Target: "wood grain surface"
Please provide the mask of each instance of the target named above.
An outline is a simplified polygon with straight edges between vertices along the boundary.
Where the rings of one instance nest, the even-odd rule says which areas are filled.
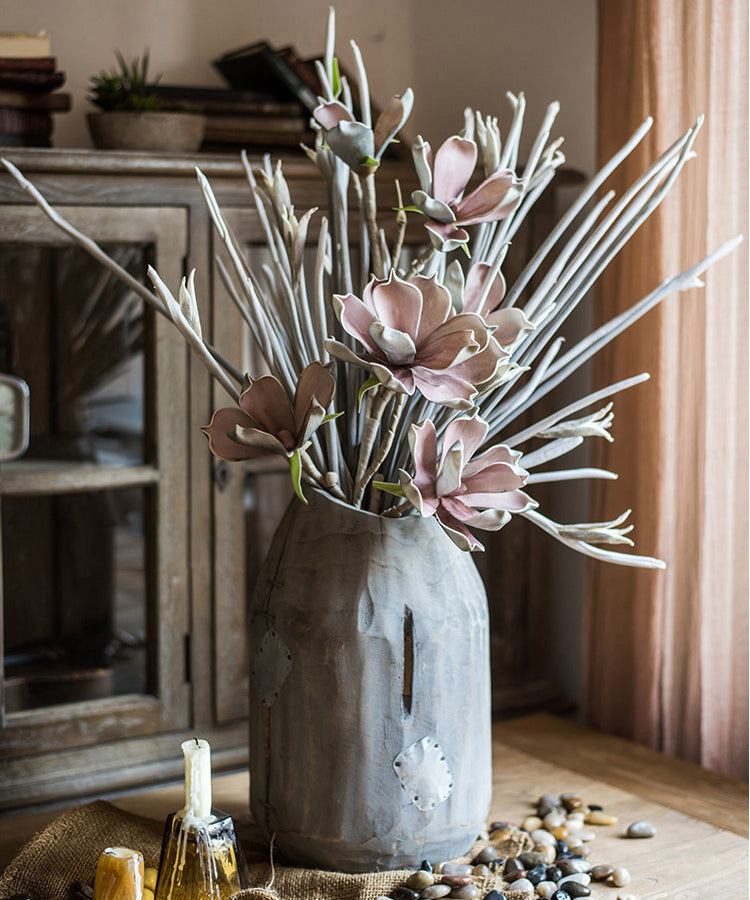
[[[518,823],[533,810],[533,803],[540,794],[577,791],[585,801],[600,804],[619,818],[617,825],[597,828],[589,859],[593,864],[610,863],[626,866],[633,880],[624,890],[640,900],[739,900],[747,897],[747,842],[736,832],[747,825],[746,809],[747,785],[714,776],[696,767],[668,758],[624,740],[603,735],[551,716],[537,715],[494,725],[494,784],[491,818]],[[161,820],[185,801],[181,784],[119,798],[114,801],[119,807]],[[0,821],[0,867],[4,867],[24,841],[60,813],[52,811]],[[214,804],[238,818],[247,816],[249,781],[246,771],[214,778]],[[622,837],[629,822],[645,818],[658,829],[654,839],[634,840]],[[592,897],[615,900],[618,890],[608,885],[593,884]],[[726,809],[726,819],[721,828],[704,818]]]

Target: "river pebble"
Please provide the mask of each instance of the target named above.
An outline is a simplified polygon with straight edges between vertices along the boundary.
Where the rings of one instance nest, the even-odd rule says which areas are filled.
[[[454,863],[448,862],[443,862],[440,867],[440,874],[454,876],[467,876],[472,874],[472,866],[467,864]]]
[[[441,876],[441,883],[454,887],[460,887],[464,885],[470,884],[472,880],[471,875],[458,875],[448,874]]]
[[[491,890],[487,895],[486,893],[484,900],[506,900],[506,895],[496,890]]]
[[[577,873],[591,873],[592,865],[585,860],[571,859],[560,860],[558,865],[563,877]]]
[[[544,864],[540,864],[528,870],[526,876],[528,880],[532,882],[535,886],[546,879],[546,874],[547,866]]]
[[[589,874],[585,873],[574,873],[566,876],[558,882],[558,886],[564,887],[568,882],[576,883],[587,886],[590,884],[591,879]]]
[[[521,825],[522,828],[530,833],[541,828],[543,823],[541,818],[537,816],[527,816],[523,821]]]
[[[554,810],[559,808],[561,804],[558,796],[551,794],[544,794],[537,799],[537,814],[542,818]]]
[[[544,828],[551,832],[553,829],[564,825],[566,820],[566,816],[563,810],[554,810],[545,816],[543,820]]]
[[[480,878],[484,879],[490,876],[490,869],[487,865],[481,864],[473,867],[472,870],[472,876],[476,878]],[[498,860],[495,860],[494,863],[498,863]]]
[[[506,860],[503,870],[503,873],[506,878],[514,873],[524,870],[524,866],[518,858],[511,857]]]
[[[447,897],[451,892],[451,886],[443,884],[436,884],[422,890],[419,896],[420,896],[421,900],[439,900],[439,898]]]
[[[556,840],[552,834],[545,829],[541,828],[531,832],[531,839],[537,844],[546,844],[555,845]]]
[[[423,870],[418,870],[409,877],[406,882],[406,886],[413,890],[420,891],[434,884],[435,880],[433,873]]]
[[[590,874],[593,880],[598,881],[602,881],[607,879],[614,873],[614,866],[607,864],[601,864],[593,867]]]
[[[451,886],[448,884],[434,884],[429,887],[424,889],[420,894],[421,900],[439,900],[440,897],[447,897],[451,890]]]
[[[577,900],[579,898],[587,897],[591,896],[591,890],[588,886],[567,880],[564,884],[559,885],[561,888],[566,891],[573,900]]]
[[[631,877],[627,869],[623,867],[615,867],[611,877],[612,883],[617,887],[625,886],[630,883]]]
[[[535,887],[532,882],[525,878],[521,878],[513,882],[512,887],[512,891],[529,891],[533,893],[535,892]]]
[[[562,889],[558,889],[551,896],[550,900],[571,900],[570,895],[566,891]]]
[[[557,890],[557,884],[553,881],[546,880],[541,882],[536,886],[536,890],[539,897],[548,898]]]
[[[656,833],[656,829],[649,821],[640,820],[629,824],[627,831],[627,836],[630,838],[652,838]]]
[[[560,801],[567,811],[570,812],[583,806],[583,801],[579,795],[575,793],[564,793],[559,796]]]
[[[473,864],[476,865],[489,863],[499,858],[499,854],[496,848],[490,845],[482,849],[473,859]]]
[[[390,894],[391,900],[418,900],[419,894],[411,889],[404,886],[400,886],[393,889]]]
[[[458,888],[454,888],[451,892],[449,896],[455,900],[475,900],[479,897],[481,892],[479,887],[474,884],[469,884]]]
[[[586,815],[585,820],[586,824],[601,825],[611,825],[616,824],[618,820],[616,816],[608,814],[602,810],[592,810]]]

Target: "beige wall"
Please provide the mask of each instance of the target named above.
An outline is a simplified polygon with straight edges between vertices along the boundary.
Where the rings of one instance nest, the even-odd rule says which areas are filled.
[[[467,103],[507,118],[506,90],[527,92],[530,126],[538,123],[547,102],[557,98],[563,105],[558,133],[567,135],[566,148],[571,165],[590,171],[594,154],[595,0],[378,0],[346,0],[337,6],[340,57],[350,62],[349,37],[356,38],[365,56],[374,94],[381,102],[411,84],[418,97],[410,132],[420,131],[435,144],[461,127],[461,111]],[[322,51],[328,0],[132,0],[4,0],[1,30],[48,30],[61,67],[69,74],[67,87],[74,95],[74,112],[58,117],[56,146],[90,146],[84,120],[88,76],[113,64],[116,47],[128,56],[139,55],[145,46],[150,47],[153,73],[162,72],[166,82],[221,84],[209,61],[227,50],[264,38],[276,46],[292,42],[304,56]]]

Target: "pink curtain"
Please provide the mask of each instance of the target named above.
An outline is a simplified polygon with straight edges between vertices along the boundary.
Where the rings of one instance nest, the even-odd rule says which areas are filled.
[[[748,271],[746,243],[704,275],[705,287],[671,298],[628,333],[596,366],[596,385],[648,370],[653,380],[616,400],[615,442],[597,461],[620,473],[620,481],[594,493],[595,519],[609,518],[632,505],[639,551],[661,556],[669,568],[659,573],[593,565],[586,624],[586,716],[589,722],[724,773],[746,778],[748,761]],[[596,306],[602,320],[625,309],[668,276],[690,266],[737,232],[747,236],[748,10],[745,0],[599,0],[599,157],[604,163],[648,114],[655,118],[655,128],[612,186],[622,190],[703,112],[707,117],[694,147],[699,156],[688,164],[672,193],[603,278]]]

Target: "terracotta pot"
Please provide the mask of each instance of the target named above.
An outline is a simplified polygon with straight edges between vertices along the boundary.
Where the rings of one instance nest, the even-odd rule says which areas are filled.
[[[155,111],[134,112],[128,111],[90,112],[86,116],[94,146],[99,149],[142,150],[185,152],[196,152],[202,143],[205,127],[205,117],[195,113]]]
[[[354,872],[417,866],[425,857],[436,862],[466,853],[486,821],[491,795],[491,725],[488,616],[485,590],[470,555],[457,550],[434,520],[415,517],[390,519],[355,510],[323,494],[310,492],[308,508],[295,498],[286,511],[261,571],[251,609],[250,773],[252,814],[287,863]]]

